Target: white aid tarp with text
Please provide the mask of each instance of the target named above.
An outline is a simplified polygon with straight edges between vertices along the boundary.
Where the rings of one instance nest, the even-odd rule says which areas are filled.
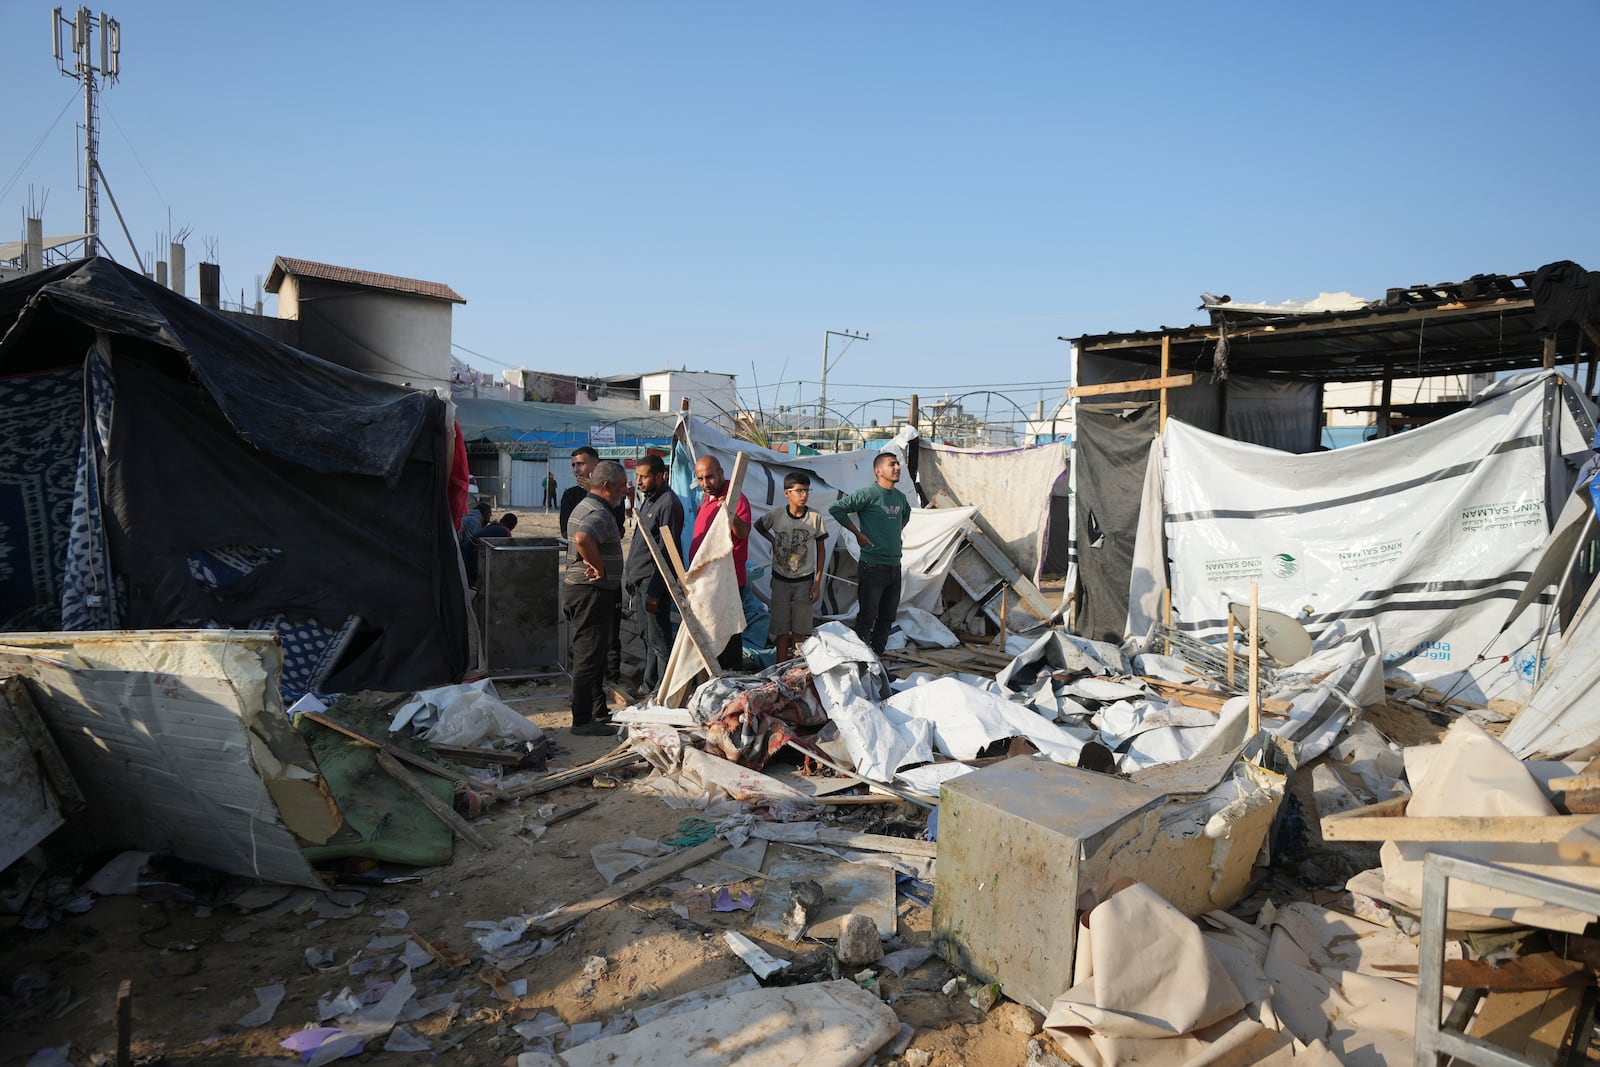
[[[1389,677],[1419,680],[1468,700],[1523,699],[1532,670],[1534,621],[1499,633],[1508,606],[1521,591],[1547,532],[1547,477],[1564,452],[1587,448],[1559,385],[1542,375],[1520,386],[1489,391],[1469,410],[1390,438],[1335,451],[1296,455],[1229,440],[1172,420],[1163,439],[1162,493],[1174,623],[1194,636],[1214,641],[1224,638],[1229,603],[1249,604],[1251,582],[1258,583],[1260,606],[1295,616],[1315,637],[1331,627],[1377,624]],[[1135,554],[1135,583],[1160,573],[1160,548],[1146,535]],[[1129,625],[1138,634],[1152,622],[1136,608]],[[1552,424],[1564,448],[1547,439]]]

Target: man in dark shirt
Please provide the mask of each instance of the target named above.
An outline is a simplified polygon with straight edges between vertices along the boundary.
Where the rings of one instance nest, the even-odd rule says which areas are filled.
[[[654,541],[657,551],[665,550],[659,528],[668,526],[674,547],[680,544],[684,518],[682,503],[669,486],[668,470],[660,455],[648,454],[636,463],[636,479],[640,500],[636,513],[638,526],[629,553],[624,574],[624,595],[633,597],[635,617],[640,620],[644,649],[644,664],[641,681],[645,690],[654,690],[661,681],[674,637],[670,614],[671,602],[666,586],[645,538]]]
[[[496,522],[481,527],[474,539],[493,538],[507,538],[512,536],[518,521],[517,516],[512,513],[506,513]]]
[[[559,515],[561,536],[567,537],[569,518],[579,503],[588,495],[592,473],[600,461],[597,451],[591,446],[586,445],[576,448],[571,454],[572,470],[577,484],[566,490],[561,499]],[[621,647],[620,631],[621,617],[621,606],[619,597],[614,619],[605,677],[614,680],[620,679]],[[622,497],[609,505],[620,532],[626,530],[626,513]]]
[[[614,617],[620,599],[623,568],[622,536],[612,511],[626,493],[627,481],[621,465],[605,460],[592,468],[589,491],[569,515],[569,549],[563,573],[562,610],[570,629],[572,642],[571,691],[572,733],[583,736],[608,736],[616,733],[610,722],[603,678]]]

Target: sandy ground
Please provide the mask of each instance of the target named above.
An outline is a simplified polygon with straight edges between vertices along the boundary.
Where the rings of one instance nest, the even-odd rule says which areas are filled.
[[[527,980],[527,994],[507,1002],[491,988],[467,922],[536,914],[608,889],[589,856],[592,846],[637,835],[657,839],[673,835],[685,814],[629,787],[599,788],[590,779],[520,803],[491,804],[473,824],[494,846],[485,853],[458,839],[452,862],[408,883],[341,887],[326,893],[264,886],[191,884],[199,900],[106,897],[82,914],[65,914],[43,931],[24,930],[14,916],[0,916],[0,1064],[27,1064],[39,1049],[71,1045],[73,1065],[107,1062],[115,1047],[115,1007],[120,983],[131,983],[133,1063],[232,1066],[293,1060],[279,1042],[318,1020],[318,1001],[398,975],[393,963],[353,977],[349,965],[395,952],[366,948],[375,937],[396,934],[394,908],[407,929],[468,954],[472,962],[449,971],[436,962],[416,971],[417,998],[449,993],[461,1005],[409,1024],[441,1064],[501,1064],[526,1047],[511,1026],[549,1010],[570,1024],[603,1019],[748,972],[719,936],[725,928],[743,931],[809,981],[829,978],[830,942],[795,942],[751,928],[748,912],[711,912],[707,897],[720,883],[669,883],[598,911],[582,921],[564,944],[505,972],[507,981]],[[884,973],[877,986],[935,1067],[1025,1063],[1027,1042],[1042,1021],[1038,1015],[1004,1000],[986,1014],[972,1004],[968,990],[940,991],[956,972],[936,957],[902,978]],[[611,750],[614,740],[570,735],[565,686],[525,682],[500,686],[501,695],[543,729],[555,744],[550,770],[580,765]],[[885,819],[921,820],[918,808],[878,805],[841,809],[840,825],[877,832]],[[930,911],[900,897],[896,938],[885,949],[928,943]],[[537,842],[518,833],[546,803],[561,811],[592,799],[596,806],[554,826]],[[269,1024],[242,1028],[235,1022],[257,1006],[255,987],[283,985],[285,996]],[[518,534],[555,533],[556,515],[528,512]],[[764,882],[724,870],[733,894],[764,892]],[[427,1062],[430,1054],[370,1051],[362,1061]],[[582,973],[593,957],[604,957],[604,973],[589,980]],[[308,949],[332,954],[320,969],[307,964]],[[774,844],[766,862],[791,851]]]
[[[367,947],[375,938],[399,933],[393,923],[468,955],[469,963],[450,969],[436,962],[416,971],[419,998],[448,994],[458,1005],[409,1024],[432,1053],[366,1052],[360,1061],[496,1065],[513,1058],[526,1044],[511,1028],[548,1010],[569,1024],[599,1021],[747,972],[720,937],[722,930],[742,930],[807,981],[830,977],[830,942],[793,941],[752,928],[749,913],[709,911],[708,895],[722,885],[760,897],[766,883],[727,871],[641,893],[589,915],[558,948],[506,970],[507,981],[527,980],[526,994],[503,1000],[492,987],[467,923],[536,914],[607,890],[590,857],[591,847],[637,835],[658,840],[676,833],[683,814],[630,787],[600,788],[589,778],[520,804],[492,804],[473,823],[494,847],[484,853],[458,840],[452,862],[407,883],[342,887],[326,893],[269,887],[191,884],[199,900],[104,897],[85,913],[64,915],[43,931],[24,930],[13,916],[0,916],[0,1065],[25,1064],[42,1048],[71,1044],[74,1065],[106,1062],[114,1047],[114,1014],[119,985],[130,983],[134,1063],[228,1067],[293,1060],[279,1042],[318,1020],[318,1001],[398,975],[393,962],[353,976],[350,968],[395,952]],[[955,971],[936,957],[903,977],[875,974],[877,990],[913,1031],[913,1061],[940,1067],[1026,1064],[1041,1017],[1004,1000],[986,1013],[973,1005],[969,989],[942,992]],[[551,770],[580,765],[609,751],[614,740],[571,736],[564,685],[503,684],[500,694],[543,729],[555,744]],[[917,808],[879,805],[837,809],[841,826],[882,833],[885,820],[911,826],[923,817]],[[931,912],[901,896],[895,937],[886,949],[929,943]],[[254,988],[281,984],[285,999],[265,1026],[239,1026],[237,1020],[256,1007]],[[553,826],[537,841],[519,833],[547,803],[561,812],[590,800],[595,806]],[[528,511],[517,533],[554,533],[556,516]],[[773,845],[766,861],[808,854]],[[330,956],[320,968],[307,962],[308,949]],[[596,956],[605,961],[596,978],[583,975]]]

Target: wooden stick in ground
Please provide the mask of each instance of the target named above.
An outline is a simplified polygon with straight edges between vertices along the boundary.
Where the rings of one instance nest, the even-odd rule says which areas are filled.
[[[1248,728],[1249,736],[1253,738],[1260,730],[1259,658],[1259,613],[1258,584],[1252,581],[1250,589],[1249,649],[1249,709]]]
[[[1000,630],[999,635],[1000,647],[1006,647],[1007,639],[1007,613],[1008,599],[1006,595],[1007,589],[1003,586],[1000,594],[1001,602],[999,616],[999,622]]]
[[[132,1067],[131,1053],[132,1007],[131,980],[121,980],[115,1002],[115,1029],[116,1067]]]
[[[481,835],[446,802],[441,800],[386,751],[380,750],[377,754],[377,762],[386,772],[410,792],[453,831],[468,841],[481,851],[492,851],[492,845]]]

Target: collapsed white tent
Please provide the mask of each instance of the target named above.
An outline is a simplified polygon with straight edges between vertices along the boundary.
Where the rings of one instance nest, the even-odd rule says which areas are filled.
[[[1587,455],[1593,418],[1562,376],[1544,371],[1497,382],[1462,412],[1403,434],[1333,452],[1298,455],[1228,440],[1173,420],[1153,446],[1131,584],[1128,632],[1142,636],[1158,619],[1169,574],[1175,627],[1205,641],[1224,637],[1230,603],[1247,603],[1255,582],[1261,605],[1299,619],[1311,634],[1372,622],[1378,626],[1389,676],[1422,681],[1469,700],[1526,699],[1536,625],[1530,620],[1501,633],[1502,605],[1520,594],[1550,527],[1550,501],[1564,500],[1578,464]]]
[[[1551,654],[1536,675],[1534,692],[1500,739],[1519,758],[1565,755],[1600,739],[1600,660],[1594,653],[1600,638],[1600,612],[1596,611],[1600,582],[1591,584],[1557,639],[1547,640],[1545,651]],[[1596,523],[1595,506],[1587,485],[1594,469],[1594,462],[1568,501],[1523,593],[1509,613],[1505,625],[1510,627],[1524,610],[1554,585],[1564,589],[1580,553],[1588,544]],[[1542,615],[1536,624],[1543,633],[1553,621]]]

